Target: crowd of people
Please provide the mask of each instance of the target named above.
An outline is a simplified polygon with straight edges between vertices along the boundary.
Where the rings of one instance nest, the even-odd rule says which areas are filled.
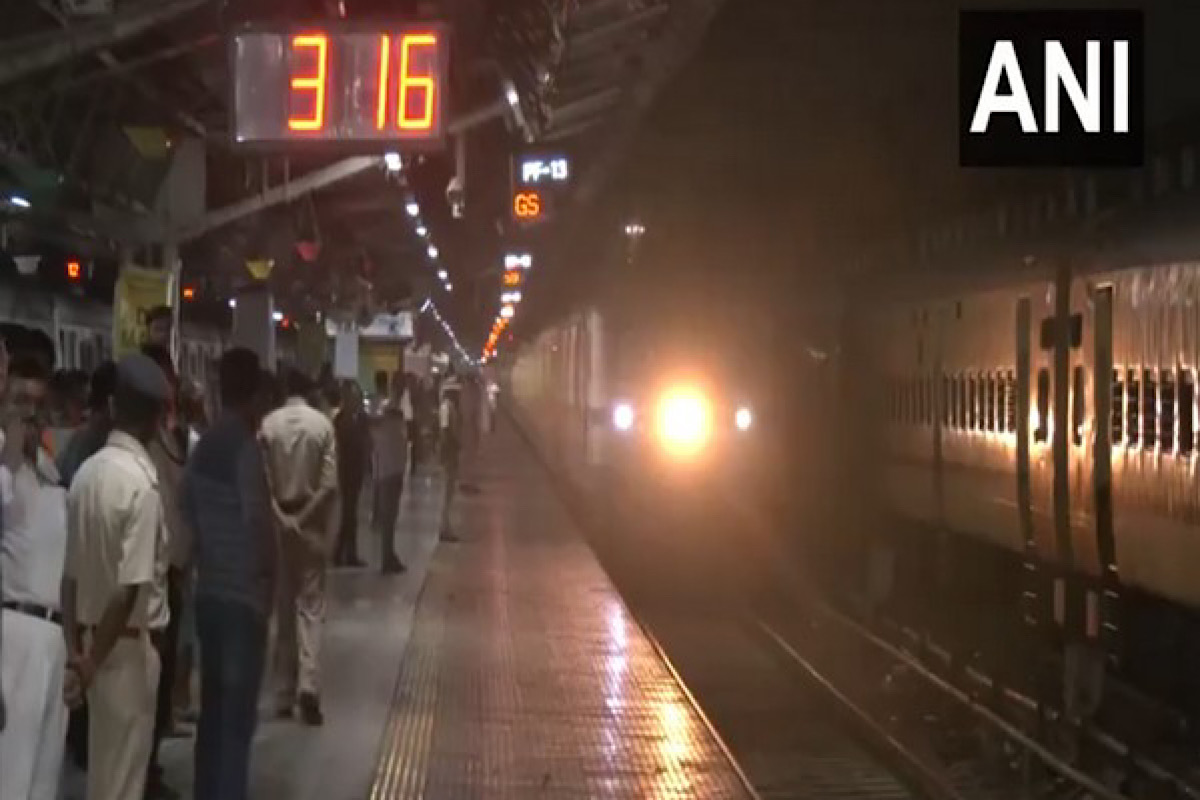
[[[380,373],[369,401],[355,382],[283,367],[269,373],[254,352],[236,347],[221,356],[215,396],[178,378],[169,353],[169,317],[158,316],[141,351],[102,365],[90,375],[53,373],[53,350],[0,340],[0,780],[2,800],[58,800],[64,758],[86,773],[87,800],[134,800],[177,797],[157,766],[160,743],[195,722],[195,800],[237,800],[247,797],[252,749],[273,614],[275,712],[313,726],[322,724],[320,653],[328,566],[366,567],[359,555],[359,507],[365,488],[372,488],[371,527],[384,575],[404,572],[395,537],[406,477],[424,466],[445,472],[439,535],[454,541],[450,512],[461,456],[488,428],[489,399],[476,380],[450,374],[440,381]]]

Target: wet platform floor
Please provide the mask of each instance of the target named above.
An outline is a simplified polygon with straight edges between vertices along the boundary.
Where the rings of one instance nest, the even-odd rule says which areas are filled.
[[[460,492],[454,510],[456,542],[438,542],[436,527],[441,478],[434,469],[408,481],[396,543],[409,571],[387,578],[378,573],[377,541],[369,532],[369,515],[363,514],[359,548],[369,567],[332,570],[322,666],[325,725],[315,729],[271,716],[271,680],[266,681],[253,759],[252,797],[304,800],[390,800],[402,798],[738,798],[749,796],[720,746],[622,602],[525,444],[502,424],[462,476],[468,490]],[[192,738],[165,742],[162,760],[170,785],[190,797]],[[81,797],[77,775],[65,796]]]

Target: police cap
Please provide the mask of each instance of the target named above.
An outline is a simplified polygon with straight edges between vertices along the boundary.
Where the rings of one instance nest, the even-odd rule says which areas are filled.
[[[155,361],[142,353],[132,353],[122,358],[117,365],[117,386],[127,390],[148,400],[165,403],[170,398],[170,388],[167,377]]]

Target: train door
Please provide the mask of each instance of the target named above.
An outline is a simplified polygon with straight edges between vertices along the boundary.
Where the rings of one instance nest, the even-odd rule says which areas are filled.
[[[1057,293],[1053,285],[1046,284],[1030,296],[1019,298],[1016,310],[1017,399],[1017,451],[1016,490],[1022,538],[1025,581],[1023,593],[1025,620],[1032,625],[1041,627],[1052,614],[1050,589],[1054,584],[1053,566],[1057,549],[1055,531],[1055,470],[1054,447],[1055,431],[1062,431],[1062,421],[1056,419],[1056,409],[1062,402],[1056,402],[1055,335],[1055,302]]]
[[[1120,650],[1119,602],[1120,594],[1113,521],[1112,452],[1114,436],[1122,429],[1123,408],[1117,392],[1123,384],[1114,367],[1113,342],[1113,311],[1114,287],[1110,284],[1092,290],[1093,322],[1092,338],[1093,388],[1094,398],[1092,418],[1094,424],[1092,470],[1092,517],[1095,535],[1095,563],[1100,577],[1100,591],[1098,600],[1089,594],[1089,632],[1099,640],[1101,646],[1110,659],[1115,659]]]

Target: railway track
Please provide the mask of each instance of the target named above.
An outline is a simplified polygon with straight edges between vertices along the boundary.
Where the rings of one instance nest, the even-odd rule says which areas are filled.
[[[851,735],[822,688],[800,682],[789,667],[745,620],[733,617],[700,619],[694,614],[638,610],[641,621],[743,771],[748,783],[763,800],[811,800],[841,798],[848,800],[902,800],[931,797]]]

